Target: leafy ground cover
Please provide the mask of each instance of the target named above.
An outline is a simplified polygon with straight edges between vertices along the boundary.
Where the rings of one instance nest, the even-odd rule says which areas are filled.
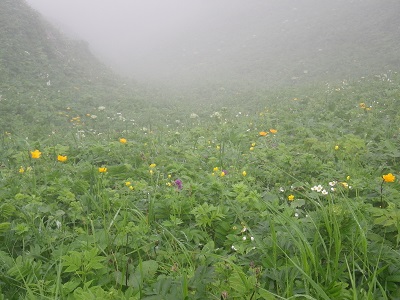
[[[120,110],[110,109],[106,102],[99,106],[57,107],[45,120],[49,127],[14,124],[19,130],[2,132],[0,142],[0,299],[294,299],[399,299],[400,265],[399,245],[400,215],[399,159],[400,119],[397,109],[400,98],[400,79],[395,72],[359,81],[265,92],[248,99],[245,94],[218,104],[209,105],[181,103],[130,110],[127,98]]]

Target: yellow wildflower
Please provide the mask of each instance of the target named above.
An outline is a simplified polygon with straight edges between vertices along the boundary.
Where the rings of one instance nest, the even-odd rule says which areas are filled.
[[[130,191],[131,190],[134,190],[134,187],[133,186],[129,186]]]
[[[366,104],[364,103],[359,103],[359,107],[363,109],[367,108],[366,107]]]
[[[131,182],[127,181],[126,183],[125,181],[125,185],[128,187],[131,186]]]
[[[156,166],[155,162],[154,164],[153,162],[152,165],[151,163],[149,167],[151,168],[155,168]]]
[[[339,146],[337,145],[335,145],[334,149],[337,150],[339,150]]]
[[[120,138],[119,141],[120,143],[125,144],[127,143],[127,139],[123,138]]]
[[[98,170],[100,173],[106,173],[107,172],[107,168],[105,167],[99,167]]]
[[[67,156],[59,155],[58,154],[57,159],[59,162],[63,162],[67,161],[68,157],[67,159]]]
[[[246,171],[243,171],[242,174],[244,177],[248,174],[247,173]]]
[[[262,131],[258,133],[260,134],[258,135],[262,136],[266,136],[268,133],[264,131]]]
[[[153,175],[154,173],[154,171],[153,170],[149,170],[150,175]]]
[[[37,150],[31,151],[31,156],[33,159],[37,159],[40,158],[40,157],[42,153],[38,150],[36,149]]]
[[[25,169],[21,166],[19,170],[19,174],[20,172],[21,174],[25,172]]]
[[[213,170],[215,172],[219,171],[219,167],[214,167]]]
[[[274,134],[278,132],[277,131],[276,129],[270,129],[269,131]]]
[[[221,177],[224,177],[226,174],[223,170],[220,174]]]
[[[291,201],[293,201],[295,198],[295,196],[291,194],[291,195],[288,196],[288,200]]]
[[[257,144],[253,142],[251,145],[253,147],[257,146],[255,145]]]
[[[388,173],[388,174],[382,176],[384,182],[394,182],[396,178],[392,173]]]
[[[254,147],[250,147],[250,149],[248,150],[253,151],[254,149]]]

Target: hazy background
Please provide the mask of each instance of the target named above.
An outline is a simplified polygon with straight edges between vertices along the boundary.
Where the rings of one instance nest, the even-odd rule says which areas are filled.
[[[139,78],[147,75],[158,78],[174,72],[170,67],[167,56],[172,54],[177,57],[188,55],[196,55],[200,50],[200,45],[194,46],[184,42],[185,38],[196,40],[198,35],[206,28],[211,30],[216,18],[220,18],[221,22],[226,22],[226,19],[238,13],[243,6],[239,1],[232,0],[226,1],[198,0],[168,0],[164,1],[156,0],[107,0],[26,0],[29,4],[65,33],[74,38],[82,39],[88,42],[93,52],[117,70]]]
[[[392,43],[400,38],[400,26],[397,20],[400,13],[400,1],[394,0],[246,0],[70,0],[25,0],[33,7],[64,32],[74,38],[86,40],[94,54],[116,71],[142,82],[150,81],[170,84],[225,82],[248,84],[256,82],[261,84],[275,82],[297,83],[313,79],[329,79],[332,74],[336,77],[358,76],[400,65],[400,58],[396,60],[391,55],[387,62],[388,52],[396,51]]]

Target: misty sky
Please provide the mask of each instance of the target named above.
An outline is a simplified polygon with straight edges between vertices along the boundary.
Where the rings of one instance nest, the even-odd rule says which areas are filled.
[[[152,65],[152,61],[158,61],[157,55],[162,56],[162,51],[176,45],[171,45],[183,35],[188,35],[192,30],[194,35],[199,28],[206,27],[209,19],[213,21],[218,17],[222,20],[237,13],[243,6],[243,2],[239,0],[229,0],[229,6],[226,1],[202,0],[110,0],[25,0],[29,4],[64,32],[75,38],[86,40],[94,53],[118,69],[132,69],[135,65],[139,69],[152,69],[158,67]],[[181,51],[186,51],[182,47]]]
[[[399,31],[395,21],[389,22],[386,17],[397,18],[400,7],[398,0],[388,0],[384,6],[380,0],[177,0],[25,0],[59,29],[74,38],[87,41],[93,53],[116,71],[130,76],[139,81],[154,80],[175,80],[182,82],[189,79],[196,82],[205,78],[211,82],[230,77],[237,82],[243,82],[247,73],[249,81],[271,82],[280,77],[297,82],[312,76],[319,79],[321,75],[328,75],[340,65],[342,74],[363,73],[368,69],[368,63],[375,61],[377,66],[384,66],[386,62],[377,61],[377,57],[384,57],[391,48],[390,43],[383,44],[379,37],[387,38],[384,42],[396,39]]]

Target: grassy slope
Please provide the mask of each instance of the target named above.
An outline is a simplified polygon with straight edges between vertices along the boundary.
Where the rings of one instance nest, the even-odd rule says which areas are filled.
[[[320,83],[324,80],[337,80],[384,72],[389,69],[396,70],[400,64],[396,49],[400,40],[397,13],[400,4],[396,1],[387,1],[383,6],[377,0],[327,3],[308,1],[294,4],[287,0],[286,7],[297,7],[286,12],[287,21],[273,16],[284,14],[280,10],[267,21],[263,18],[266,10],[277,10],[284,6],[261,2],[249,6],[248,14],[252,16],[250,24],[243,24],[241,19],[234,16],[220,25],[217,15],[207,22],[216,25],[213,31],[207,31],[196,36],[182,36],[183,40],[170,41],[188,49],[188,53],[197,49],[200,53],[195,57],[186,56],[176,61],[176,55],[166,53],[166,59],[176,66],[178,80],[180,75],[190,73],[191,84],[172,90],[166,86],[128,89],[124,85],[125,80],[118,78],[96,60],[84,42],[71,41],[62,36],[22,1],[1,1],[0,57],[1,103],[5,116],[1,121],[2,128],[9,131],[28,125],[41,124],[41,120],[49,119],[45,112],[56,112],[71,106],[80,111],[92,112],[99,105],[114,105],[113,110],[137,111],[139,99],[145,99],[150,106],[149,99],[175,99],[183,104],[187,102],[209,101],[214,102],[230,99],[239,103],[249,98],[258,97],[261,89],[277,86],[292,86],[300,84]],[[225,25],[235,29],[235,36],[225,35]],[[46,124],[46,128],[56,127],[60,119]],[[197,40],[209,40],[198,49]],[[223,51],[216,55],[216,47]],[[206,74],[207,81],[202,76]],[[321,12],[318,16],[315,11]]]
[[[7,299],[185,299],[218,299],[227,294],[230,299],[291,299],[296,298],[319,299],[399,299],[399,248],[398,208],[400,201],[398,182],[382,184],[381,174],[399,174],[399,119],[397,108],[400,95],[398,74],[391,74],[353,83],[320,84],[307,88],[236,94],[232,100],[222,89],[214,96],[226,102],[209,105],[164,105],[162,109],[147,105],[143,111],[130,113],[139,117],[138,123],[125,122],[111,112],[95,109],[113,95],[120,101],[113,109],[126,108],[133,104],[116,82],[105,75],[95,82],[89,70],[101,68],[87,60],[61,60],[49,43],[34,14],[18,1],[8,1],[0,8],[24,17],[9,20],[10,24],[20,24],[14,32],[20,39],[4,34],[5,43],[16,50],[3,53],[2,59],[2,103],[2,126],[35,132],[38,140],[28,143],[15,132],[0,136],[0,295]],[[54,44],[67,55],[88,53],[82,48],[69,49],[61,40]],[[320,184],[330,191],[325,197],[309,188]],[[276,128],[278,133],[260,137],[258,132]],[[43,154],[35,160],[28,153],[36,148]],[[179,191],[173,181],[179,177],[183,182],[183,189]],[[66,163],[57,162],[57,154],[68,155]],[[48,76],[39,75],[42,68],[50,74],[51,85],[47,87]],[[36,55],[23,56],[27,44]],[[84,118],[86,112],[98,114],[98,119]],[[24,32],[29,28],[36,32],[30,40]],[[335,180],[337,191],[331,192],[329,183]],[[47,138],[48,131],[55,128],[61,130]],[[98,167],[107,167],[107,173],[98,173]],[[83,122],[69,120],[79,114]],[[117,141],[122,136],[128,139],[126,144]],[[288,201],[288,195],[294,195],[294,201]],[[199,116],[190,118],[191,111]],[[29,19],[25,27],[19,26]]]

